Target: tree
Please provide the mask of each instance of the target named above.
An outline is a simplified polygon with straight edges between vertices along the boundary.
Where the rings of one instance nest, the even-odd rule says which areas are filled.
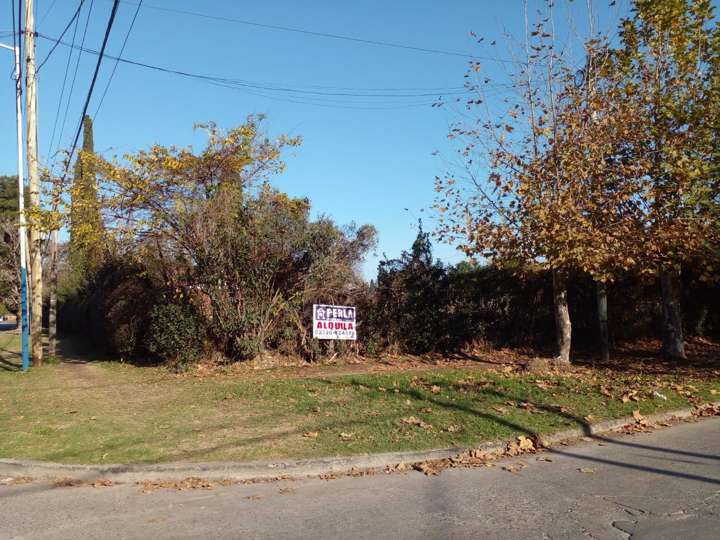
[[[570,360],[571,327],[566,282],[571,273],[587,273],[600,283],[613,280],[617,273],[637,265],[638,235],[632,233],[642,224],[641,213],[634,202],[644,191],[642,162],[627,159],[623,143],[631,141],[637,121],[632,104],[617,99],[618,82],[607,75],[608,49],[605,40],[594,38],[585,42],[585,66],[579,71],[571,66],[566,55],[556,47],[552,22],[552,2],[548,3],[548,16],[531,29],[526,21],[525,54],[512,84],[518,96],[504,99],[508,109],[492,117],[480,117],[469,123],[461,122],[452,127],[450,137],[459,139],[461,168],[435,180],[439,195],[436,207],[441,216],[440,237],[449,241],[464,240],[459,246],[469,255],[489,257],[496,265],[541,265],[551,270],[557,342],[557,361],[566,365]],[[484,85],[490,80],[479,76],[480,64],[472,61],[465,86],[478,95],[465,103],[468,111],[486,114]]]
[[[682,265],[694,260],[711,260],[717,251],[718,241],[717,217],[712,210],[717,201],[718,83],[720,29],[714,19],[713,6],[709,0],[636,0],[633,5],[634,15],[621,23],[620,45],[614,55],[616,72],[623,77],[623,96],[643,119],[639,139],[629,146],[632,159],[645,160],[650,184],[642,199],[644,211],[642,266],[645,271],[658,273],[661,285],[664,326],[663,353],[672,358],[685,358],[680,300],[680,272]]]
[[[240,359],[251,357],[269,347],[291,342],[294,348],[312,354],[306,316],[313,301],[326,302],[347,299],[361,282],[357,269],[364,255],[375,243],[375,229],[369,226],[339,228],[327,218],[311,221],[309,200],[293,198],[270,187],[268,178],[284,169],[282,150],[301,144],[298,138],[280,137],[272,142],[259,128],[263,117],[254,116],[239,127],[225,131],[212,124],[204,125],[210,141],[201,152],[155,145],[148,150],[125,156],[122,164],[94,157],[93,164],[102,182],[108,228],[118,255],[143,267],[145,273],[164,285],[163,294],[168,302],[190,303],[202,318],[216,349],[228,357]]]
[[[447,350],[450,344],[448,313],[448,285],[447,272],[441,262],[433,260],[430,236],[422,227],[422,222],[418,220],[418,233],[409,252],[404,250],[399,259],[384,260],[380,262],[378,270],[377,299],[377,309],[382,319],[387,322],[382,329],[385,345],[394,346],[415,354]]]
[[[0,176],[0,296],[6,309],[19,315],[20,305],[20,274],[18,216],[18,185],[16,176]],[[28,200],[26,191],[26,205]]]
[[[94,156],[94,145],[92,119],[86,115],[83,120],[83,144],[75,163],[73,184],[70,190],[70,261],[74,272],[81,278],[91,273],[98,268],[102,261],[107,248],[105,242],[104,227],[98,193]]]

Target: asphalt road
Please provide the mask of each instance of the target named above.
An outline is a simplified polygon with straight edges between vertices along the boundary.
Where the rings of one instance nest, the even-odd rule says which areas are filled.
[[[251,485],[237,485],[204,490],[142,492],[138,486],[56,488],[48,484],[0,486],[0,538],[46,539],[277,538],[337,539],[342,538],[380,539],[443,538],[587,538],[720,539],[720,417],[649,433],[565,447],[543,454],[550,462],[531,456],[504,462],[528,465],[518,473],[504,471],[501,464],[493,468],[448,470],[433,478],[414,472],[332,480],[313,479]]]

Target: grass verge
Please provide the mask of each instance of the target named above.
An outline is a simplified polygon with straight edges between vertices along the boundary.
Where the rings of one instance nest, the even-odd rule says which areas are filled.
[[[448,369],[330,377],[271,378],[266,375],[246,380],[220,375],[202,378],[173,375],[160,368],[136,368],[121,364],[97,363],[43,366],[26,373],[0,371],[0,457],[74,463],[143,463],[181,461],[243,461],[285,458],[307,458],[375,452],[418,450],[504,439],[522,434],[551,433],[591,422],[628,415],[637,409],[644,415],[687,406],[692,403],[715,400],[720,393],[720,375],[716,372],[705,372],[695,377],[671,375],[626,375],[610,371],[575,370],[569,376],[550,376],[469,369]]]

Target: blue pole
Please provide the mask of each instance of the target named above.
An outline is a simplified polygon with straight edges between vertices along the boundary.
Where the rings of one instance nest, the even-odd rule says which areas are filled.
[[[27,270],[24,263],[21,268],[21,329],[22,351],[22,367],[23,371],[27,371],[29,368],[29,321],[27,295]]]

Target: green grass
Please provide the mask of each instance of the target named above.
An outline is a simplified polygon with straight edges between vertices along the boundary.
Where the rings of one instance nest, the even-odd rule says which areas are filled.
[[[84,366],[54,365],[33,369],[28,373],[0,372],[0,457],[36,459],[69,463],[111,463],[232,460],[242,461],[281,458],[303,458],[375,452],[427,449],[455,445],[468,445],[530,433],[548,433],[581,425],[589,414],[594,421],[631,414],[637,408],[644,414],[688,406],[688,399],[669,385],[683,383],[695,399],[715,400],[720,390],[719,379],[680,381],[674,377],[627,376],[608,374],[567,377],[540,377],[536,375],[511,375],[477,370],[443,369],[415,372],[307,378],[272,378],[267,374],[243,380],[226,375],[202,378],[175,376],[160,368],[136,368],[121,364],[97,363]],[[639,401],[622,402],[622,393],[636,389]],[[402,422],[413,417],[433,426],[429,429]],[[652,396],[657,388],[668,400]],[[303,435],[317,431],[315,438]]]

